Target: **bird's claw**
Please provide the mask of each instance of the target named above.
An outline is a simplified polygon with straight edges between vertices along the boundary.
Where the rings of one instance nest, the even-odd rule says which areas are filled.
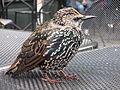
[[[72,79],[77,79],[77,76],[73,76],[65,74],[62,70],[60,70],[60,74],[65,78]]]
[[[50,79],[47,74],[43,74],[45,78],[42,78],[43,81],[47,81],[53,83],[65,83],[63,81],[59,81]]]
[[[65,83],[62,81],[60,81],[49,79],[42,78],[43,81],[45,81],[53,83]]]
[[[66,75],[63,77],[70,79],[77,79],[77,77],[76,76]]]

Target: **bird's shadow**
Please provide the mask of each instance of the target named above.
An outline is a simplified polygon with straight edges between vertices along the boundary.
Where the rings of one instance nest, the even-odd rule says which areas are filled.
[[[45,78],[43,76],[43,72],[40,70],[36,70],[38,69],[34,70],[33,70],[23,73],[22,74],[13,76],[14,75],[6,75],[9,76],[10,78],[17,79],[38,79]],[[46,74],[48,75],[48,76],[53,79],[60,79],[61,77],[58,72],[51,72]]]

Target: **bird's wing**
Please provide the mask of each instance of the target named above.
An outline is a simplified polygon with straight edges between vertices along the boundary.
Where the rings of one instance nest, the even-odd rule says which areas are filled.
[[[72,27],[66,26],[68,27],[63,27],[62,29],[58,31],[53,34],[50,40],[51,41],[50,44],[46,47],[47,51],[43,54],[48,58],[46,59],[52,60],[50,59],[56,60],[56,59],[58,60],[68,58],[70,57],[68,56],[74,52],[74,46],[75,48],[79,48],[79,47],[82,41],[80,40],[82,35],[81,34],[81,33],[76,30],[77,29]]]
[[[16,68],[17,68],[16,73],[20,73],[25,71],[29,71],[28,70],[33,68],[36,67],[37,64],[43,60],[43,57],[42,57],[45,51],[46,51],[46,47],[49,43],[49,41],[47,39],[52,33],[54,30],[47,29],[43,30],[40,30],[36,29],[25,42],[24,42],[20,52],[16,60],[11,66],[8,71],[9,72]]]

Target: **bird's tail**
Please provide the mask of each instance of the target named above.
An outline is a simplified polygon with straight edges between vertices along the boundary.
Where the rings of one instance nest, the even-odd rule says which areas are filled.
[[[8,68],[7,72],[4,74],[12,74],[17,70],[17,66],[19,63],[19,61],[18,61],[14,63],[9,67],[11,68]]]

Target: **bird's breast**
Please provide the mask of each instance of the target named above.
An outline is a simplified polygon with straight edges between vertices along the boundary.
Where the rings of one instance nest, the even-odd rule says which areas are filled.
[[[44,54],[44,56],[47,58],[41,63],[40,64],[41,69],[50,70],[58,70],[64,68],[72,58],[74,56],[78,49],[80,45],[79,43],[80,39],[80,34],[75,30],[69,30],[69,27],[68,30],[64,30],[59,32],[55,32],[52,36],[52,38],[51,36],[52,41],[50,45],[46,47],[47,49],[47,50]]]

